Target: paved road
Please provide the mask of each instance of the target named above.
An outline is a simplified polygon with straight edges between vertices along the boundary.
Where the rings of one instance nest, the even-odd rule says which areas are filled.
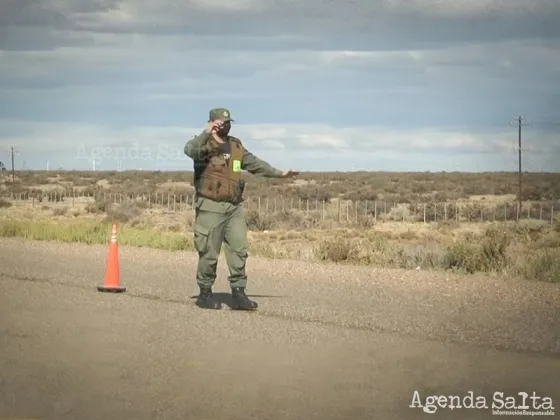
[[[261,304],[258,313],[200,310],[194,306],[195,285],[192,277],[197,258],[189,253],[174,253],[120,247],[122,281],[129,289],[125,295],[99,294],[94,287],[102,282],[107,247],[26,242],[2,239],[0,245],[0,418],[71,419],[231,419],[415,419],[430,415],[409,407],[416,389],[423,401],[427,395],[467,395],[468,391],[490,398],[495,390],[511,395],[523,390],[554,398],[555,412],[560,415],[560,287],[556,285],[480,277],[467,278],[440,274],[312,264],[251,258],[248,265],[251,275],[249,292]],[[491,410],[439,408],[432,418],[482,419],[491,417]],[[218,291],[227,291],[223,260],[218,281]]]

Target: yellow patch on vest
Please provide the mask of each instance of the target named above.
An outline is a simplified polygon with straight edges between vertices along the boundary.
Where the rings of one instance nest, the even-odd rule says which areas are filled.
[[[233,163],[233,172],[240,172],[241,170],[241,161],[239,160],[234,160]]]

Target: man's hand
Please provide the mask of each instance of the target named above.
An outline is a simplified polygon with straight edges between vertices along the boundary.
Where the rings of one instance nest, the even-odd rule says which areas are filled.
[[[299,173],[299,172],[291,170],[287,170],[289,171],[283,171],[281,175],[282,178],[293,177],[298,175]]]
[[[217,133],[217,132],[223,124],[223,121],[219,120],[215,120],[210,122],[206,130],[207,133],[209,134],[213,134]]]

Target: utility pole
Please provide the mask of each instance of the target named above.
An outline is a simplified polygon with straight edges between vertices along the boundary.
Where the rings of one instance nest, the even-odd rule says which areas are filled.
[[[518,148],[517,146],[518,152],[518,189],[519,187],[518,196],[518,214],[521,214],[522,204],[522,161],[522,126],[529,125],[525,121],[525,117],[519,116],[514,123],[518,128]]]
[[[16,198],[15,197],[15,155],[20,153],[19,152],[15,150],[13,144],[10,149],[11,153],[11,157],[12,175],[12,199]]]

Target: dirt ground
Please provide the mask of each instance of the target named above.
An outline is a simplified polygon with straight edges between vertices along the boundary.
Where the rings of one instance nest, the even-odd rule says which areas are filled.
[[[206,311],[194,306],[196,255],[120,247],[121,281],[129,289],[123,295],[103,294],[94,290],[103,280],[107,247],[0,239],[0,419],[201,419],[291,419],[417,419],[427,415],[418,408],[409,408],[416,390],[423,403],[428,395],[465,396],[469,391],[486,397],[489,409],[439,408],[432,417],[450,419],[492,418],[492,393],[516,396],[522,391],[552,398],[557,416],[560,412],[560,328],[560,285],[477,276],[462,277],[445,274],[268,260],[250,256],[248,293],[261,304],[258,312]],[[227,269],[222,259],[215,291],[227,292]]]

